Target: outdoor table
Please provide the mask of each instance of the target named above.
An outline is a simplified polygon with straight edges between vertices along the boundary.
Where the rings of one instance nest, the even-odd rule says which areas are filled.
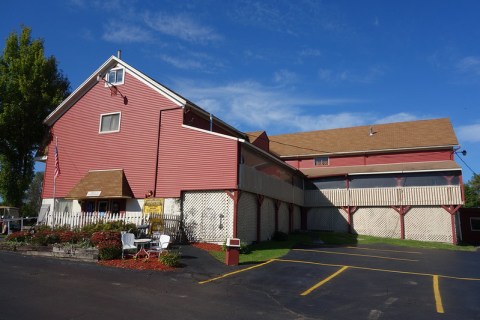
[[[143,238],[141,239],[135,239],[134,242],[136,244],[140,244],[141,248],[140,249],[134,256],[135,260],[139,255],[145,255],[148,259],[150,255],[144,248],[145,244],[149,243],[153,240],[148,238]]]

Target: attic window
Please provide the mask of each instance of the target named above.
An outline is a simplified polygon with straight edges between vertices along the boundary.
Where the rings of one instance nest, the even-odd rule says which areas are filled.
[[[102,114],[100,117],[100,127],[99,132],[102,133],[106,133],[119,132],[120,130],[120,122],[121,114],[119,113],[112,113],[108,114]]]
[[[107,79],[108,83],[116,85],[120,85],[124,83],[124,69],[122,68],[116,68],[110,70],[107,75]]]
[[[327,157],[316,157],[315,159],[314,157],[314,162],[315,166],[328,166],[329,164],[329,158]]]

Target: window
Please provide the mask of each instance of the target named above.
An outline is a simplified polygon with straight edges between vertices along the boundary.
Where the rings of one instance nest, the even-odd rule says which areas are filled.
[[[100,128],[99,132],[102,133],[107,133],[116,132],[120,131],[120,113],[112,113],[110,114],[105,114],[101,115],[100,122]]]
[[[329,158],[327,157],[316,157],[315,159],[314,157],[314,162],[315,166],[328,166],[329,164]]]
[[[480,231],[480,218],[477,218],[471,217],[470,220],[471,227],[471,231]]]
[[[118,68],[116,69],[112,69],[109,71],[107,81],[111,84],[117,85],[125,83],[124,82],[124,69],[122,68]],[[107,82],[105,85],[107,86]]]

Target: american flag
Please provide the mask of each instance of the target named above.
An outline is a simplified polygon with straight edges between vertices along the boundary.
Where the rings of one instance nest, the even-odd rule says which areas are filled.
[[[54,175],[56,178],[59,174],[60,175],[59,157],[58,154],[58,148],[59,147],[55,146],[55,168]]]

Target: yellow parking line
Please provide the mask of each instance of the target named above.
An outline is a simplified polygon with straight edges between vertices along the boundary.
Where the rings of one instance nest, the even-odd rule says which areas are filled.
[[[385,272],[392,273],[405,274],[423,276],[427,276],[431,277],[435,276],[434,274],[424,273],[412,272],[395,270],[383,269],[354,266],[350,265],[349,268],[362,270],[373,271]],[[276,261],[295,263],[306,264],[310,264],[324,266],[344,267],[346,265],[332,264],[325,263],[306,261],[297,260],[281,259],[272,259]],[[480,278],[465,278],[452,276],[440,275],[436,276],[449,279],[461,280],[472,281],[480,281]]]
[[[433,286],[435,301],[437,313],[444,313],[444,310],[440,293],[439,286],[439,276],[437,275],[433,275]]]
[[[369,255],[358,254],[350,253],[346,253],[327,251],[323,250],[303,249],[292,249],[295,251],[314,252],[332,254],[343,255],[356,256],[373,258],[390,260],[405,261],[414,262],[418,262],[419,260],[408,259],[400,258],[396,258],[383,256]]]
[[[222,275],[217,277],[202,281],[199,282],[199,284],[203,284],[214,281],[220,279],[236,274],[246,271],[263,266],[270,263],[274,261],[275,260],[269,260],[263,263],[246,268],[232,272],[225,274]]]
[[[408,251],[396,250],[384,249],[366,248],[362,247],[358,247],[357,247],[348,246],[343,248],[346,248],[360,250],[376,251],[385,252],[403,253],[410,254],[423,254],[420,252]]]
[[[342,268],[338,270],[334,273],[328,277],[318,283],[305,291],[300,295],[305,296],[307,295],[316,289],[332,279],[337,276],[348,268],[347,266],[343,266]]]

